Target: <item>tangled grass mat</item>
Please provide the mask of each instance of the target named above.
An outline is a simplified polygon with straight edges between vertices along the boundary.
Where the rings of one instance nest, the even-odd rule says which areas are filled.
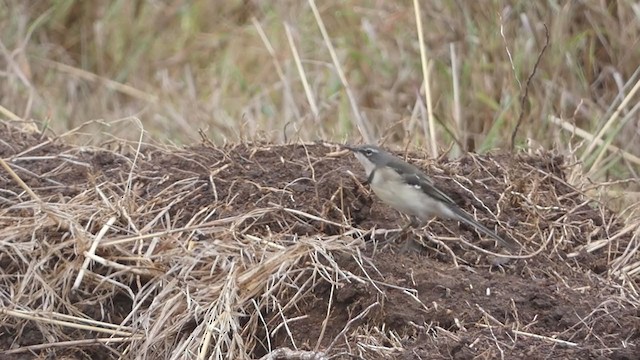
[[[425,157],[412,153],[409,160],[422,167],[444,191],[484,224],[519,242],[524,248],[511,260],[472,230],[449,220],[435,220],[389,241],[405,220],[371,194],[356,159],[335,145],[321,143],[280,145],[249,143],[217,147],[207,142],[184,148],[127,143],[98,148],[67,145],[63,138],[50,138],[0,122],[0,156],[7,166],[0,173],[0,358],[137,359],[441,359],[547,358],[636,359],[640,333],[638,227],[584,194],[589,185],[569,159],[549,153],[468,155],[457,160],[418,160]],[[423,245],[419,251],[403,252],[401,243],[410,237]]]

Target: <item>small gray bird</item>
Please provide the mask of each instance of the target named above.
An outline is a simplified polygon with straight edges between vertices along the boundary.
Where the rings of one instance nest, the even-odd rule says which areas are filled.
[[[399,211],[424,221],[436,216],[450,219],[454,219],[471,226],[494,239],[511,250],[516,250],[518,246],[505,240],[484,226],[475,221],[473,217],[457,206],[451,198],[435,187],[430,178],[416,167],[400,159],[377,146],[371,145],[354,146],[342,145],[352,151],[363,166],[368,177],[368,182],[376,195],[384,202]]]

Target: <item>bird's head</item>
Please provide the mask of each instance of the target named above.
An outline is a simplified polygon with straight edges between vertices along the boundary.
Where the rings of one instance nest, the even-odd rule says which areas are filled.
[[[393,155],[385,151],[379,147],[374,145],[360,145],[358,146],[344,145],[344,147],[352,151],[358,160],[364,168],[366,173],[369,174],[377,167],[386,165],[389,161],[393,159]]]

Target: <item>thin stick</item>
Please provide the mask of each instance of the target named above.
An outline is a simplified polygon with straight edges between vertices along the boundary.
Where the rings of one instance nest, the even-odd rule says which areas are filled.
[[[514,333],[520,335],[548,341],[556,343],[563,345],[570,346],[574,347],[579,345],[579,344],[572,342],[561,340],[546,336],[530,333],[525,332],[517,330],[512,330]]]
[[[460,95],[460,90],[459,67],[455,44],[456,43],[450,43],[450,53],[452,68],[453,101],[453,119],[456,126],[456,136],[462,145],[456,143],[458,154],[459,155],[466,150],[465,143],[466,145],[466,128],[463,128],[465,124],[462,120],[462,109]]]
[[[352,324],[365,316],[369,313],[369,311],[375,307],[380,305],[380,303],[376,301],[376,302],[372,303],[359,314],[355,317],[348,321],[347,323],[340,333],[338,334],[327,348],[326,351],[329,352],[329,350],[333,347],[335,343],[340,337],[346,333]]]
[[[595,136],[595,140],[596,139],[600,140],[618,118],[623,110],[634,97],[636,93],[640,90],[640,81],[637,81],[633,87],[619,105],[603,127]],[[596,142],[591,142],[581,156],[581,160],[584,161],[591,153],[594,149],[597,144]],[[593,163],[590,169],[590,172],[597,168],[604,155],[604,149],[602,149]]]
[[[158,96],[149,94],[133,87],[132,86],[120,83],[105,77],[100,76],[85,70],[54,61],[42,58],[37,58],[38,60],[43,62],[48,66],[53,68],[59,71],[64,72],[95,83],[104,84],[109,89],[114,90],[132,97],[154,104],[158,103]]]
[[[560,118],[553,116],[549,116],[547,120],[553,124],[560,126],[563,129],[573,133],[579,136],[584,139],[588,140],[598,145],[602,145],[606,142],[601,139],[596,137],[590,133]],[[626,160],[633,163],[640,165],[640,158],[614,145],[610,144],[606,144],[605,147],[608,150],[619,154]]]
[[[78,340],[64,341],[31,345],[5,351],[0,353],[5,355],[21,353],[22,352],[29,352],[54,347],[58,347],[87,346],[103,344],[120,343],[130,341],[136,341],[143,340],[145,336],[133,336],[131,337],[117,337],[99,338]]]
[[[286,98],[289,103],[289,107],[293,109],[293,110],[297,119],[301,118],[300,112],[297,107],[293,97],[293,93],[290,85],[285,76],[281,65],[276,55],[275,49],[273,47],[262,27],[255,17],[252,17],[251,21],[256,28],[260,37],[271,57],[275,68],[279,78],[281,82],[285,89]]]
[[[295,63],[308,101],[312,111],[314,117],[318,117],[319,113],[318,107],[316,103],[315,98],[312,91],[308,81],[295,43],[291,31],[290,27],[286,22],[284,25],[286,33],[290,48],[292,52]]]
[[[100,241],[115,222],[117,217],[112,216],[102,228],[95,238],[90,248],[87,252],[87,254],[94,255]],[[82,265],[72,288],[74,290],[78,289],[91,260],[91,256],[86,256]]]
[[[517,121],[511,136],[511,144],[510,149],[513,153],[515,146],[515,140],[517,136],[518,131],[524,118],[525,106],[526,100],[527,100],[532,79],[535,74],[543,55],[545,52],[549,44],[549,31],[546,25],[547,24],[543,24],[545,29],[545,43],[537,58],[532,70],[527,79],[525,86],[524,91],[521,98],[520,109],[520,113]],[[509,54],[510,58],[512,56]]]
[[[361,114],[358,107],[355,97],[352,92],[346,77],[341,67],[325,26],[319,13],[314,0],[308,0],[310,6],[314,14],[317,23],[319,27],[325,43],[328,49],[335,68],[347,94],[356,121],[356,125],[361,135],[367,143],[373,143],[373,139],[368,126]]]
[[[15,121],[19,121],[24,120],[9,110],[4,107],[5,106],[0,105],[0,114],[1,114],[5,116],[11,120]]]
[[[330,317],[331,311],[333,304],[335,284],[332,284],[331,287],[328,304],[327,306],[327,310],[325,318],[322,323],[322,328],[315,347],[313,350],[317,352],[319,348],[325,333]],[[337,279],[338,274],[337,273],[335,274],[336,278],[335,280],[336,284],[338,281],[338,277]]]
[[[425,100],[427,107],[427,111],[429,127],[429,131],[431,150],[431,154],[434,158],[437,157],[437,147],[435,131],[435,121],[433,112],[433,108],[431,96],[429,71],[428,70],[428,61],[426,53],[426,47],[424,43],[423,31],[420,13],[420,5],[418,0],[414,0],[414,10],[416,18],[416,23],[419,41],[423,79],[424,77]]]
[[[2,158],[0,158],[0,165],[5,169],[21,188],[27,192],[31,198],[40,204],[44,204],[43,203],[39,196],[38,196],[32,191],[30,187],[25,184],[24,182]]]
[[[292,350],[288,348],[279,348],[262,357],[258,360],[273,360],[288,359],[311,360],[328,360],[329,358],[325,354],[321,352],[317,352],[298,350]]]
[[[23,311],[0,308],[0,314],[4,314],[20,318],[46,323],[78,329],[99,332],[120,336],[132,336],[134,333],[118,330],[108,329],[76,323],[48,318],[46,318],[37,313],[34,314],[32,311]],[[84,320],[83,318],[78,320]]]

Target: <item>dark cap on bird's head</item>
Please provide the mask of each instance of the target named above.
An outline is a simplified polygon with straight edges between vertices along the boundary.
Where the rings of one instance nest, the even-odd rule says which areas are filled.
[[[349,145],[343,145],[344,148],[348,149],[354,153],[359,161],[366,169],[368,174],[371,168],[378,166],[382,166],[386,165],[390,161],[392,161],[395,157],[391,154],[379,147],[375,145],[366,144],[364,145],[359,145],[355,146]]]

